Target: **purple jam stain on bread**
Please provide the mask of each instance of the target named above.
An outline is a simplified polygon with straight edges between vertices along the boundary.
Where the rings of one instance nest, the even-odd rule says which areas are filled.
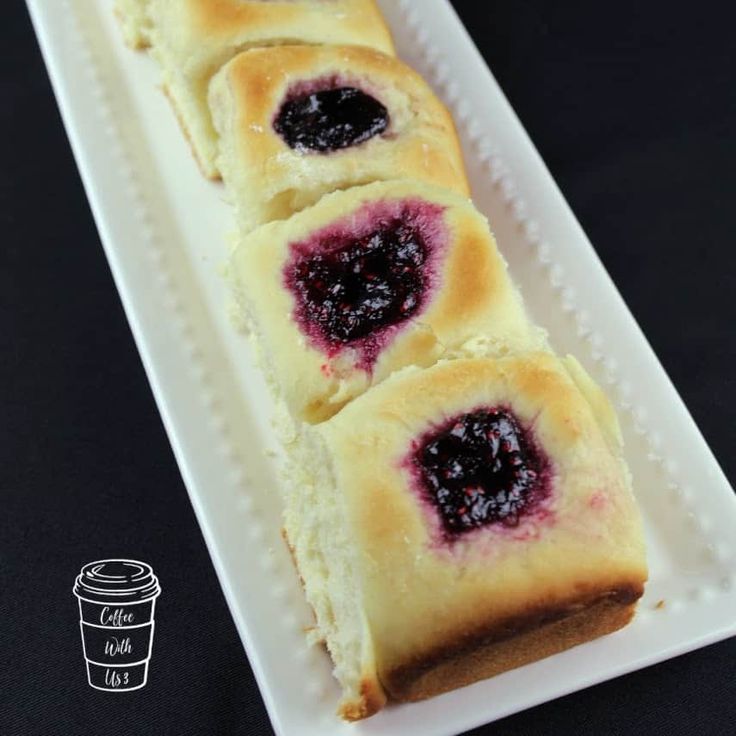
[[[539,509],[541,502],[550,495],[549,461],[534,441],[531,431],[523,427],[510,409],[501,407],[479,409],[452,418],[429,431],[414,444],[408,461],[422,497],[439,513],[442,531],[446,541],[451,541],[466,532],[491,525],[516,529],[524,518]]]
[[[425,201],[408,199],[372,202],[345,218],[313,234],[307,239],[290,245],[291,256],[284,270],[284,283],[295,299],[294,320],[313,345],[331,359],[347,349],[357,353],[356,367],[370,372],[378,356],[398,329],[420,314],[427,302],[436,280],[437,262],[445,250],[447,239],[442,217],[443,208]]]
[[[273,122],[274,129],[290,148],[300,152],[332,153],[339,150],[356,146],[386,132],[390,124],[390,118],[387,108],[373,96],[354,86],[349,85],[335,77],[310,82],[304,82],[291,88]]]

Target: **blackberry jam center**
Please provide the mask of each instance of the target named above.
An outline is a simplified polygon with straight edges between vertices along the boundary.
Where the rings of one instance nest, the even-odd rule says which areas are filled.
[[[297,316],[305,331],[334,350],[376,334],[379,330],[404,322],[413,316],[421,306],[426,288],[425,266],[428,258],[427,247],[419,229],[397,219],[382,224],[361,238],[346,239],[338,245],[301,254],[286,272],[287,285],[295,296],[297,303]]]
[[[300,151],[309,151],[327,153],[358,145],[386,131],[389,124],[389,114],[385,106],[373,97],[354,87],[344,86],[290,96],[283,105],[274,122],[274,128],[290,148]]]
[[[517,526],[524,515],[530,512],[546,494],[546,461],[535,445],[528,430],[524,429],[508,409],[497,408],[479,410],[456,417],[439,429],[428,434],[414,452],[413,461],[425,498],[438,510],[445,533],[454,536],[485,525],[498,524],[510,527]]]

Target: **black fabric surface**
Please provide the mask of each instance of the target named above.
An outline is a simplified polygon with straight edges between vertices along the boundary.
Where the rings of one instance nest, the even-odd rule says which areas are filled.
[[[270,734],[267,716],[213,571],[114,288],[25,9],[18,1],[3,4],[0,121],[0,642],[0,732],[1,736]],[[735,365],[736,221],[736,59],[731,18],[700,5],[680,12],[670,3],[457,2],[459,11],[731,480],[736,479]],[[553,702],[474,732],[497,736],[630,734],[675,736],[736,733],[736,640],[731,640]],[[86,683],[71,587],[82,563],[122,553],[151,562],[163,585],[150,681],[144,690],[122,696],[93,691]]]

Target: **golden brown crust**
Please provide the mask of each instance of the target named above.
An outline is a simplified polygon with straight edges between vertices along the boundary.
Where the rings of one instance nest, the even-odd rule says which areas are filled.
[[[337,713],[344,719],[348,721],[354,721],[361,720],[376,714],[385,706],[387,699],[385,692],[378,681],[372,677],[366,677],[361,681],[360,692],[360,699],[351,701],[342,705]]]
[[[637,601],[643,593],[642,583],[636,582],[601,594],[592,599],[571,601],[565,606],[541,607],[522,612],[490,628],[480,629],[452,642],[448,642],[425,656],[416,658],[383,675],[382,682],[392,699],[399,701],[416,701],[458,688],[547,657],[621,628],[629,622],[634,614]]]
[[[361,641],[358,687],[350,686],[339,711],[349,721],[367,717],[383,705],[383,695],[397,701],[415,701],[449,691],[538,660],[615,631],[630,622],[647,576],[641,523],[614,436],[607,400],[579,365],[573,381],[568,365],[546,351],[496,359],[456,359],[425,370],[406,370],[357,399],[331,420],[310,430],[324,442],[309,445],[321,466],[330,466],[323,482],[318,475],[297,476],[321,498],[338,494],[344,507],[338,522],[348,530],[349,544],[342,548],[354,558],[349,585],[351,600],[358,601],[365,624]],[[406,464],[407,454],[427,429],[463,411],[498,405],[509,407],[523,425],[533,429],[533,438],[554,468],[552,484],[541,515],[524,516],[513,529],[490,525],[453,540],[437,535],[437,509],[421,500]],[[325,636],[331,652],[338,648],[328,628]],[[307,582],[321,586],[321,569]]]
[[[274,27],[292,30],[294,38],[284,37],[285,41],[300,41],[300,31],[310,37],[315,35],[315,31],[310,31],[309,27],[321,19],[323,14],[329,17],[321,3],[295,2],[271,2],[240,0],[186,0],[191,25],[202,38],[226,36],[249,29],[261,29],[267,38],[269,30]],[[374,0],[341,0],[339,9],[340,27],[344,32],[353,33],[357,43],[364,38],[366,45],[374,45],[387,51],[393,51],[393,44],[388,27]],[[324,37],[323,42],[329,41]]]
[[[420,75],[395,58],[369,47],[336,46],[282,46],[250,49],[233,58],[213,79],[209,88],[209,104],[220,141],[219,165],[236,205],[241,228],[246,231],[270,221],[282,219],[313,204],[329,192],[378,181],[410,179],[450,189],[467,198],[469,190],[462,152],[451,115]],[[336,80],[342,85],[355,86],[374,96],[388,109],[388,130],[362,143],[324,155],[295,150],[274,130],[274,119],[292,89],[321,80]]]
[[[263,21],[264,16],[267,16],[269,9],[266,3],[261,4],[261,7],[253,3],[243,3],[237,4],[230,0],[188,0],[190,11],[192,15],[194,24],[204,33],[208,35],[229,32],[233,26],[242,25],[252,25]],[[288,7],[281,9],[280,15],[285,21],[293,20],[295,13],[295,7]]]
[[[631,615],[633,601],[640,595],[647,576],[641,522],[618,450],[607,442],[595,412],[556,356],[546,352],[494,359],[452,360],[427,369],[396,375],[349,404],[340,414],[313,430],[323,437],[332,458],[335,483],[344,502],[352,539],[360,554],[359,576],[378,678],[393,698],[411,699],[435,694],[551,654],[622,626]],[[547,500],[512,529],[489,525],[452,541],[443,536],[440,517],[415,486],[407,459],[414,442],[430,428],[456,415],[484,406],[508,406],[523,426],[528,427],[553,468]],[[538,630],[551,632],[549,638],[533,633]]]
[[[179,113],[184,118],[191,141],[207,175],[216,174],[217,139],[207,102],[208,84],[213,75],[236,54],[248,48],[289,44],[352,44],[378,48],[388,54],[393,54],[392,40],[374,0],[350,0],[265,2],[261,0],[151,0],[149,9],[153,54],[161,64],[164,76],[178,102]]]
[[[462,225],[457,229],[463,244],[448,262],[447,283],[463,287],[448,290],[442,308],[442,314],[439,318],[448,323],[447,327],[451,330],[450,322],[455,320],[457,315],[463,315],[463,319],[475,318],[487,311],[494,295],[508,291],[507,276],[502,260],[489,258],[489,241],[487,234],[481,233],[477,223],[462,217]]]
[[[232,60],[223,70],[233,97],[233,112],[239,123],[237,134],[239,141],[258,145],[256,161],[284,151],[285,146],[277,136],[265,140],[260,129],[267,129],[291,82],[318,78],[332,74],[345,76],[346,83],[365,84],[388,106],[392,121],[392,148],[398,164],[404,166],[393,174],[402,178],[418,178],[417,171],[427,171],[428,179],[467,196],[469,192],[460,145],[452,116],[421,76],[413,69],[394,57],[372,48],[356,46],[279,46],[250,49]],[[346,158],[356,151],[348,149],[332,155],[338,158]],[[407,106],[414,120],[409,119],[407,111],[395,109],[399,106]],[[359,150],[376,149],[377,140]],[[397,118],[405,118],[399,125],[396,131]],[[407,147],[405,129],[410,135]]]

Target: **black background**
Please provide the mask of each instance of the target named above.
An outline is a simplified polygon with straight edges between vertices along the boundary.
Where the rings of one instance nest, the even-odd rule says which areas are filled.
[[[4,61],[0,66],[0,502],[0,726],[1,736],[267,734],[272,730],[218,586],[114,288],[23,4],[3,3],[1,35]],[[736,61],[731,18],[700,3],[680,11],[671,2],[615,3],[476,2],[456,0],[459,11],[731,480],[736,480],[735,363],[736,225]],[[736,640],[731,640],[548,704],[477,731],[502,736],[529,734],[733,734],[736,729]],[[91,690],[86,683],[71,585],[82,563],[122,553],[151,562],[163,583],[151,678],[145,690],[119,697]]]

